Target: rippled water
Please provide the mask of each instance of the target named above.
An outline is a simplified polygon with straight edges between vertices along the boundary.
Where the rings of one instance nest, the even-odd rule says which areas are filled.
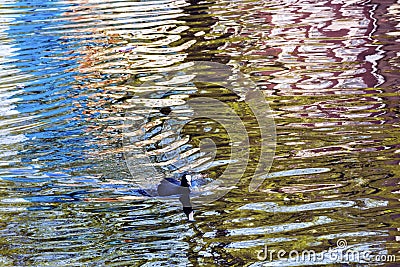
[[[399,4],[394,1],[277,1],[171,1],[25,1],[3,0],[0,5],[0,144],[1,164],[0,227],[1,265],[8,266],[238,266],[285,265],[284,260],[263,261],[256,257],[266,244],[269,249],[289,251],[311,249],[318,253],[335,247],[338,239],[345,239],[349,248],[381,255],[397,255],[399,222],[398,203],[400,170],[399,119]],[[230,144],[224,129],[215,122],[204,119],[190,122],[184,115],[189,111],[185,101],[202,96],[212,97],[231,105],[249,131],[251,158],[242,182],[224,198],[196,210],[196,223],[187,223],[179,205],[169,203],[168,199],[143,197],[132,193],[138,187],[124,160],[123,136],[127,121],[134,120],[151,99],[162,99],[161,104],[154,105],[141,145],[165,174],[192,168],[216,180],[229,162]],[[227,64],[251,78],[263,92],[273,111],[276,125],[277,145],[273,164],[265,182],[256,192],[247,193],[247,185],[259,158],[259,134],[254,116],[236,97],[222,88],[170,79],[170,72],[184,72],[186,63],[202,60]],[[203,138],[212,138],[219,152],[212,157],[197,150]],[[181,134],[164,130],[175,123],[186,124]],[[292,265],[333,264],[334,260],[326,258],[321,262],[292,262]],[[182,115],[172,123],[163,105]],[[142,87],[146,81],[156,81],[153,87]]]

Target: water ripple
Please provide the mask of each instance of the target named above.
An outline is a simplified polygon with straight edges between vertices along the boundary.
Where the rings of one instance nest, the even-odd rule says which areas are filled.
[[[94,1],[66,0],[39,2],[7,0],[0,3],[0,214],[0,243],[2,250],[0,266],[67,266],[71,265],[128,266],[260,266],[267,263],[257,260],[257,251],[266,244],[278,250],[329,249],[340,237],[348,240],[352,248],[386,255],[397,253],[396,207],[398,202],[399,130],[399,53],[399,5],[393,1],[382,2],[358,0],[304,1],[227,1],[167,0],[136,2],[121,0]],[[151,198],[140,195],[124,161],[122,140],[127,131],[127,121],[147,121],[140,130],[125,135],[133,140],[132,146],[142,148],[155,166],[168,175],[190,169],[206,175],[211,179],[217,178],[231,161],[229,155],[231,147],[224,128],[216,122],[207,120],[189,121],[193,112],[187,101],[199,96],[215,98],[227,104],[238,103],[235,109],[248,129],[252,151],[243,182],[235,187],[224,199],[196,210],[196,223],[186,224],[178,202],[171,198]],[[272,109],[277,127],[277,150],[271,172],[262,174],[266,181],[257,192],[243,194],[247,178],[251,177],[257,163],[258,128],[246,106],[237,102],[234,96],[222,88],[194,83],[184,70],[196,60],[227,64],[249,76],[263,92]],[[273,261],[270,265],[300,265],[294,262]],[[185,124],[182,135],[175,130]]]

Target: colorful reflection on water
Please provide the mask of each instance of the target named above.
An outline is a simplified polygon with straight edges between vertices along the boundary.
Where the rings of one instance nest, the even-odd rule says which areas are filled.
[[[10,266],[142,266],[200,265],[262,266],[256,254],[267,245],[270,249],[298,250],[311,249],[319,252],[335,246],[338,239],[345,238],[351,250],[372,250],[375,254],[396,255],[398,248],[398,203],[400,168],[399,121],[399,4],[395,1],[269,1],[166,0],[156,1],[45,1],[37,2],[8,0],[0,3],[0,168],[0,225],[1,265]],[[179,71],[184,75],[186,63],[202,60],[226,64],[250,77],[263,92],[274,113],[277,137],[276,155],[270,172],[265,172],[266,181],[257,192],[247,193],[246,180],[254,172],[259,156],[257,124],[244,105],[233,106],[250,131],[251,157],[243,182],[222,199],[196,211],[196,223],[188,224],[178,205],[169,203],[167,199],[142,197],[133,193],[137,187],[124,161],[123,135],[127,120],[133,120],[142,112],[140,103],[161,98],[160,105],[156,105],[143,136],[141,145],[165,174],[193,168],[213,179],[217,178],[229,162],[230,145],[223,128],[214,122],[200,120],[188,123],[186,101],[205,95],[230,104],[237,99],[221,88],[189,83],[181,77],[170,81],[169,73]],[[219,153],[210,157],[200,152],[198,146],[203,138],[212,138]],[[165,134],[165,129],[175,124],[185,124],[183,137],[178,133]],[[164,105],[181,114],[175,122],[171,120]],[[146,81],[155,81],[155,86],[142,87]],[[282,261],[269,264],[283,266]],[[324,264],[334,264],[326,258]]]

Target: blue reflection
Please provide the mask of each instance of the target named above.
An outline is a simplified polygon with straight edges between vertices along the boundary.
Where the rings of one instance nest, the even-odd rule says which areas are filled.
[[[22,163],[29,165],[35,162],[35,168],[47,169],[51,168],[63,171],[72,171],[67,165],[83,159],[84,152],[97,147],[93,145],[87,145],[92,138],[88,132],[83,111],[86,107],[85,102],[88,97],[75,77],[83,75],[78,72],[79,66],[77,59],[80,55],[76,51],[79,44],[78,40],[68,37],[67,32],[62,30],[64,26],[71,23],[63,18],[63,12],[72,5],[50,1],[17,1],[19,2],[5,4],[5,8],[11,11],[14,18],[5,32],[11,38],[12,46],[15,51],[8,60],[10,67],[17,69],[23,78],[19,80],[22,85],[18,85],[19,93],[13,96],[17,100],[15,109],[24,117],[31,116],[27,120],[20,122],[20,126],[32,126],[22,133],[30,140],[24,142],[24,149],[18,153]],[[89,168],[92,166],[88,165],[82,168]]]

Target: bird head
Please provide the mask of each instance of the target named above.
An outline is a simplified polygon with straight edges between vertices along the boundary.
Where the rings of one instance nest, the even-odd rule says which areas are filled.
[[[191,187],[192,179],[192,174],[188,172],[184,172],[181,180],[181,186],[186,187]]]

